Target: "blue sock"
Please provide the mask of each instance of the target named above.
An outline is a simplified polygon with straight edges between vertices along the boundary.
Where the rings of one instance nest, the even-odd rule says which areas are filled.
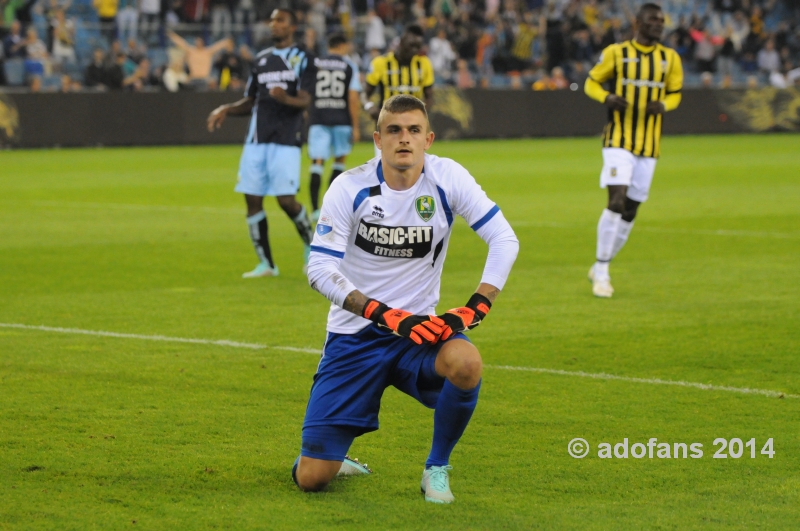
[[[434,415],[434,424],[432,448],[426,463],[426,469],[435,466],[444,466],[448,464],[450,455],[454,447],[463,434],[471,418],[476,406],[481,383],[474,388],[469,390],[460,389],[446,380],[437,402]]]
[[[298,487],[299,489],[299,484],[297,480],[296,473],[298,466],[300,458],[300,456],[299,455],[296,459],[292,468],[292,478],[295,483]]]

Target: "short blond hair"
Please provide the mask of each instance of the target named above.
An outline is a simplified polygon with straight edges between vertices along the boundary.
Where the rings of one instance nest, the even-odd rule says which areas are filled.
[[[413,96],[403,94],[399,94],[389,98],[384,102],[379,115],[376,126],[378,133],[384,120],[384,115],[388,113],[395,114],[400,114],[417,110],[421,111],[425,117],[426,123],[430,131],[430,123],[425,103],[421,100]]]

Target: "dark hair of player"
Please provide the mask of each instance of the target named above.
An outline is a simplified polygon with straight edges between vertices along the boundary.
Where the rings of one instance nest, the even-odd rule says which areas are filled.
[[[417,24],[410,24],[405,27],[405,29],[404,33],[408,33],[416,35],[420,37],[424,37],[424,32],[421,26]]]
[[[377,122],[377,130],[380,131],[381,125],[384,119],[385,113],[400,114],[417,110],[421,111],[425,117],[429,129],[430,129],[427,111],[425,103],[416,97],[404,94],[399,94],[391,97],[384,102]]]
[[[662,11],[662,9],[660,5],[653,3],[644,3],[639,9],[637,15],[641,16],[644,12],[649,10]]]
[[[297,17],[294,11],[291,10],[286,8],[279,7],[274,9],[276,10],[274,11],[278,11],[286,13],[289,15],[291,25],[296,26],[297,26],[298,22]]]
[[[342,33],[338,32],[332,34],[328,39],[328,48],[336,48],[348,42],[347,37]]]

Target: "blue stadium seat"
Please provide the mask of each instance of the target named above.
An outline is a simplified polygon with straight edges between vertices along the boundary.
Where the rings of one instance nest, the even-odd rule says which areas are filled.
[[[25,71],[24,60],[20,59],[10,59],[5,61],[4,66],[5,75],[8,85],[13,86],[23,86],[25,83]]]

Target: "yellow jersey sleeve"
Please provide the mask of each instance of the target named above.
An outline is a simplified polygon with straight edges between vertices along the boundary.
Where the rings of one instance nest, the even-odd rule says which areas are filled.
[[[434,73],[431,61],[427,56],[420,57],[421,71],[422,69],[420,83],[423,88],[428,87],[434,85]]]
[[[370,64],[369,70],[366,75],[365,78],[366,83],[373,86],[377,86],[382,82],[387,66],[386,58],[383,56],[378,56],[373,59]]]
[[[680,56],[674,50],[670,50],[671,60],[671,67],[667,75],[666,81],[664,105],[667,112],[677,108],[681,100],[681,93],[684,75]]]
[[[612,44],[603,50],[598,61],[588,74],[589,78],[598,83],[601,84],[609,80],[613,75],[615,70],[616,44]]]

